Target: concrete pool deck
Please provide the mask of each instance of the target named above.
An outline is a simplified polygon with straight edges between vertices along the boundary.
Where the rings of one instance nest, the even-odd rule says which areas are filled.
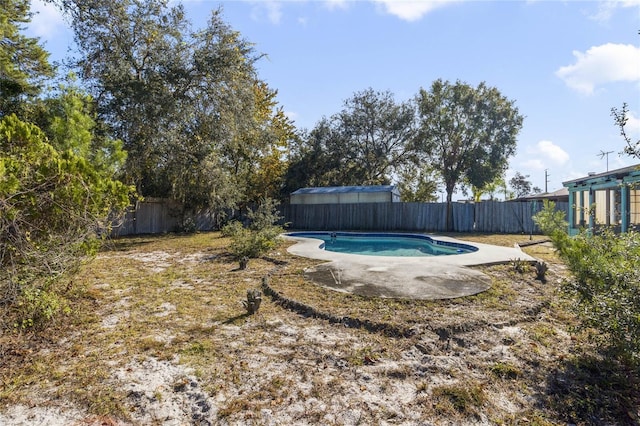
[[[537,260],[516,247],[504,247],[464,241],[442,236],[428,235],[437,240],[464,243],[478,248],[476,252],[443,256],[409,257],[369,256],[331,252],[320,248],[322,240],[284,235],[284,238],[298,242],[287,249],[289,253],[300,256],[328,262],[306,270],[304,275],[318,284],[336,290],[364,296],[430,300],[454,298],[476,294],[486,290],[491,286],[491,278],[477,270],[470,267],[474,266],[507,263],[516,259],[527,261]]]

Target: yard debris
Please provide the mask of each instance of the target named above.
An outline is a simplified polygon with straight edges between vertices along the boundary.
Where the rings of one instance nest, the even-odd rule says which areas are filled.
[[[252,315],[256,313],[259,309],[261,304],[262,298],[262,293],[257,289],[249,289],[247,292],[247,300],[242,302],[243,305],[247,311],[248,315]]]
[[[536,280],[538,280],[544,283],[546,283],[546,273],[548,269],[548,265],[543,261],[537,261],[535,265],[536,271]]]

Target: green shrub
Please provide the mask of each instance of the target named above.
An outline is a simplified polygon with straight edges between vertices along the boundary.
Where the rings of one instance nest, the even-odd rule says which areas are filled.
[[[242,259],[258,258],[276,246],[278,237],[283,232],[283,228],[274,224],[281,219],[272,200],[266,199],[258,208],[255,212],[250,210],[248,214],[250,221],[250,225],[245,227],[237,221],[233,221],[226,225],[222,230],[223,235],[231,238],[230,251],[236,259],[240,260],[242,265],[246,266],[246,260],[244,263]]]
[[[573,302],[574,310],[579,318],[581,329],[596,331],[590,335],[603,348],[610,350],[612,355],[625,362],[638,363],[640,359],[640,268],[640,233],[630,232],[618,235],[606,228],[594,235],[585,231],[574,237],[569,237],[565,228],[561,232],[559,216],[551,211],[552,205],[546,205],[544,209],[535,219],[551,238],[560,256],[574,276],[563,283],[563,291]]]
[[[224,237],[230,238],[239,233],[242,232],[243,226],[241,222],[235,220],[228,223],[222,227],[221,231],[221,235]]]
[[[543,233],[548,236],[552,237],[557,234],[566,234],[568,225],[565,219],[565,213],[555,209],[555,203],[545,200],[541,211],[535,215],[533,219]]]
[[[575,308],[582,322],[583,327],[596,329],[599,333],[594,336],[598,343],[603,344],[613,351],[615,355],[635,363],[640,361],[640,271],[637,267],[640,263],[640,235],[634,231],[616,236],[611,230],[605,230],[597,235],[582,233],[569,241],[560,253],[575,277],[564,284],[564,290],[575,302]]]
[[[51,144],[42,130],[34,124],[21,121],[14,114],[0,119],[0,327],[15,323],[23,328],[46,323],[64,308],[65,287],[56,288],[55,283],[67,275],[75,272],[85,258],[96,253],[102,238],[109,233],[113,217],[118,217],[129,205],[134,189],[113,178],[108,167],[94,163],[70,149],[61,150]],[[9,319],[11,314],[17,314],[17,319]],[[71,132],[69,138],[76,134]]]
[[[38,287],[30,286],[23,289],[22,293],[18,299],[16,320],[15,327],[23,329],[30,328],[40,328],[46,325],[56,316],[60,313],[69,313],[70,309],[66,300],[60,293],[47,288],[49,286]]]
[[[260,204],[256,210],[249,210],[247,216],[250,222],[249,227],[251,230],[258,231],[267,230],[270,228],[275,228],[280,232],[282,231],[282,227],[274,225],[284,218],[279,215],[277,208],[277,201],[266,197]]]
[[[231,253],[238,259],[244,257],[253,258],[257,258],[266,253],[276,245],[277,237],[281,231],[275,227],[258,231],[252,230],[241,226],[233,226],[233,233],[229,234],[232,240],[230,247]]]

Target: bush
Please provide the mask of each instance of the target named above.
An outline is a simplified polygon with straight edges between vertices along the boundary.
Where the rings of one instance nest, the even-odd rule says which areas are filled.
[[[278,237],[283,231],[282,227],[274,224],[281,219],[276,209],[275,204],[272,200],[267,199],[260,205],[256,211],[249,210],[248,216],[250,223],[248,227],[244,227],[239,221],[233,221],[226,225],[222,230],[222,235],[231,238],[230,251],[236,259],[242,261],[243,258],[258,258],[276,246]]]
[[[76,155],[72,150],[60,151],[51,145],[42,130],[35,125],[21,121],[14,114],[0,119],[0,319],[6,320],[9,312],[18,312],[18,321],[22,327],[41,324],[50,320],[64,308],[64,297],[53,284],[66,274],[74,272],[86,255],[94,254],[103,236],[110,228],[110,214],[122,211],[128,206],[133,189],[95,168],[86,158]]]
[[[233,231],[226,230],[232,240],[230,247],[231,252],[238,260],[244,257],[253,258],[257,258],[267,252],[275,246],[277,241],[277,236],[281,233],[281,229],[274,227],[257,231],[245,228],[240,223],[240,226],[234,225],[229,225]]]
[[[605,344],[616,356],[635,363],[640,361],[640,271],[638,267],[640,260],[640,235],[634,231],[617,236],[611,230],[606,230],[595,236],[582,233],[570,241],[560,253],[576,279],[565,282],[564,290],[575,302],[575,307],[584,327],[593,328],[599,332],[595,337],[598,343]]]
[[[46,285],[41,287],[32,285],[24,287],[17,308],[16,322],[14,324],[15,327],[24,329],[29,328],[40,328],[46,325],[61,312],[66,313],[70,313],[70,308],[65,298],[57,291],[53,289],[48,289]]]
[[[241,222],[235,220],[228,223],[222,227],[221,232],[222,236],[224,237],[231,238],[236,235],[242,232],[244,227],[243,226]]]
[[[555,235],[561,236],[567,233],[568,224],[565,219],[565,213],[562,211],[555,210],[555,203],[545,200],[543,204],[543,209],[535,215],[533,219],[543,233],[551,237]]]
[[[559,223],[551,210],[554,206],[546,205],[544,209],[536,218],[536,222],[545,224],[545,231],[551,238],[560,256],[574,276],[563,283],[563,291],[573,302],[573,307],[581,322],[580,328],[595,331],[592,336],[601,347],[610,350],[612,355],[626,362],[636,364],[640,359],[640,268],[640,234],[633,232],[617,235],[606,228],[594,236],[585,231],[572,238],[567,235],[566,227],[562,232],[558,227]]]

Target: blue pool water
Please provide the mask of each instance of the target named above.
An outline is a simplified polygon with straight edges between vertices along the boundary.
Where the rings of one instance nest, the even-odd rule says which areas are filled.
[[[463,254],[477,251],[477,248],[470,245],[436,240],[428,236],[416,234],[372,233],[318,232],[294,232],[286,235],[295,237],[314,238],[324,241],[320,247],[328,251],[343,253],[377,256],[398,256],[402,257],[417,256],[433,256]]]

